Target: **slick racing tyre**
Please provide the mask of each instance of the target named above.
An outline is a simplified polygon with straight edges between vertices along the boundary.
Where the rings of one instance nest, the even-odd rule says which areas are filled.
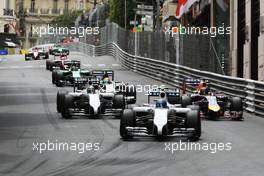
[[[62,87],[63,85],[63,73],[59,72],[57,72],[56,75],[56,82],[55,83],[57,87]]]
[[[49,70],[49,64],[50,64],[48,60],[46,62],[46,70]]]
[[[59,91],[58,93],[57,91],[57,104],[56,102],[57,106],[57,112],[60,113],[61,113],[64,101],[64,98],[67,93],[68,92],[63,92]]]
[[[74,107],[73,103],[74,99],[73,96],[66,94],[63,99],[63,105],[61,109],[61,113],[63,118],[68,119],[70,119],[72,116],[70,112],[70,108],[73,108]]]
[[[187,106],[192,104],[191,99],[189,96],[184,95],[183,97],[182,95],[182,101],[181,99],[182,103],[181,101],[182,107],[187,107]]]
[[[187,112],[186,117],[186,128],[194,128],[194,132],[192,134],[188,139],[192,141],[196,141],[199,140],[199,139],[201,135],[201,121],[199,111],[195,110],[189,110],[191,111]]]
[[[125,93],[127,97],[135,97],[127,102],[129,104],[135,104],[137,99],[137,95],[136,88],[135,86],[126,86],[126,93]]]
[[[113,101],[113,105],[115,109],[125,109],[125,98],[123,94],[118,94],[114,95]]]
[[[168,102],[173,105],[177,104],[181,104],[181,100],[180,96],[167,96]]]
[[[135,115],[134,111],[131,109],[125,109],[122,114],[121,116],[120,123],[120,135],[123,139],[124,140],[128,140],[132,138],[133,136],[127,131],[126,127],[135,127],[136,122]]]
[[[197,105],[189,105],[186,107],[192,109],[190,110],[195,110],[200,111],[200,107]]]
[[[58,72],[54,71],[52,73],[52,84],[56,84],[57,78],[57,73]]]
[[[243,103],[241,98],[239,97],[232,97],[230,101],[231,105],[231,111],[243,111]]]

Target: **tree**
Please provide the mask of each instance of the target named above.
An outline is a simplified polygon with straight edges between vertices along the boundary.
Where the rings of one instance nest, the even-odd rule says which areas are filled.
[[[119,26],[124,27],[125,27],[125,0],[110,0],[110,18],[111,22],[117,23]],[[127,2],[127,26],[129,26],[129,22],[132,20],[134,20],[135,13],[134,10],[136,7],[136,3],[132,0],[126,0]]]
[[[76,18],[82,14],[82,11],[74,11],[72,12],[64,13],[64,14],[57,17],[53,19],[51,23],[58,26],[65,27],[72,27],[76,24],[74,24],[76,19],[78,19]]]

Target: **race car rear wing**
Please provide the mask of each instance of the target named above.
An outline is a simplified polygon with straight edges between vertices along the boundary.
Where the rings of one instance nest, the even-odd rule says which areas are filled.
[[[183,92],[181,93],[186,94],[188,86],[189,87],[191,87],[193,89],[197,89],[197,88],[201,82],[202,81],[208,84],[209,84],[209,80],[205,79],[201,79],[187,78],[188,79],[184,79],[182,89]]]
[[[64,61],[63,65],[64,63],[64,65],[68,65],[69,68],[75,67],[80,68],[81,66],[81,62],[76,60],[72,60],[68,61]]]
[[[99,87],[100,82],[100,78],[99,80],[96,76],[92,75],[87,76],[79,77],[74,78],[74,82],[73,89],[74,87],[74,92],[76,92],[76,90],[80,90],[84,89],[87,85],[93,85],[95,87]]]
[[[181,96],[180,95],[180,90],[176,88],[165,88],[161,89],[160,88],[156,89],[153,89],[149,91],[146,95],[148,96],[148,103],[150,103],[150,98],[153,97],[160,97],[161,95],[161,93],[165,93],[168,98],[168,96],[173,97]]]
[[[84,87],[88,84],[93,84],[91,83],[92,77],[93,76],[88,76],[84,77],[78,77],[74,78],[74,85],[73,83],[74,92],[76,92],[76,90],[80,90],[84,89]]]
[[[114,71],[112,70],[93,70],[92,73],[92,75],[97,77],[98,78],[103,79],[106,75],[111,79],[109,80],[114,81]]]

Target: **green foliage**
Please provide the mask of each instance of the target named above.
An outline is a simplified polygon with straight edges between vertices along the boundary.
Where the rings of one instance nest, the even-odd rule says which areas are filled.
[[[117,23],[119,26],[124,27],[125,27],[125,0],[110,0],[110,18],[111,22]],[[134,10],[136,7],[136,3],[132,0],[126,0],[127,2],[127,25],[129,28],[129,22],[132,20],[134,20],[134,16],[135,14]]]
[[[82,13],[82,11],[74,11],[72,12],[67,12],[62,15],[59,16],[53,19],[51,23],[58,26],[65,27],[73,27],[74,25],[74,23],[78,16],[80,16]]]

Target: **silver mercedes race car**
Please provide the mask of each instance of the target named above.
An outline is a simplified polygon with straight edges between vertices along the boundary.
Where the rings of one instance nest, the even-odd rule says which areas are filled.
[[[165,137],[171,137],[175,136],[182,137],[186,137],[190,140],[196,141],[200,138],[201,134],[201,122],[199,110],[199,107],[194,105],[183,108],[181,104],[178,104],[181,102],[180,98],[180,91],[176,89],[167,89],[163,90],[152,90],[147,96],[159,96],[159,99],[155,100],[155,103],[149,104],[142,106],[135,107],[131,109],[125,109],[121,117],[120,124],[120,133],[121,137],[125,140],[131,139],[135,136],[145,136],[156,137],[162,139]]]

